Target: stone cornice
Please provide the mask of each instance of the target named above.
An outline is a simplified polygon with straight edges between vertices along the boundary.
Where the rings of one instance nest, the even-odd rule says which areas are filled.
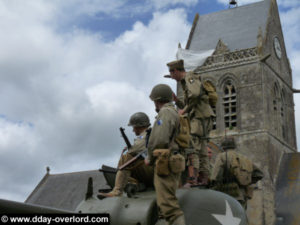
[[[259,58],[258,52],[257,51],[257,47],[252,47],[254,48],[251,48],[240,50],[235,51],[216,55],[213,55],[207,58],[203,65],[196,68],[194,72],[199,73],[206,71],[213,70],[230,66],[235,65],[240,65],[248,63],[253,61],[257,61]]]
[[[232,136],[236,136],[251,135],[266,134],[273,138],[289,149],[292,151],[290,152],[297,152],[297,149],[274,135],[269,131],[265,129],[257,129],[259,130],[245,131],[239,131],[241,132],[235,131],[236,132],[227,133],[227,135]],[[210,138],[214,140],[215,139],[220,139],[224,138],[224,137],[223,133],[222,135],[210,135]]]

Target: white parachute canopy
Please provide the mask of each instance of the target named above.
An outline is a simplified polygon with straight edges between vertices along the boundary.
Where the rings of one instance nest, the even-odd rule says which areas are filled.
[[[176,55],[177,60],[183,59],[184,61],[184,67],[186,71],[192,71],[196,69],[198,67],[202,65],[205,61],[207,57],[211,56],[214,51],[214,49],[201,51],[195,51],[191,50],[183,49],[179,47],[177,52]]]

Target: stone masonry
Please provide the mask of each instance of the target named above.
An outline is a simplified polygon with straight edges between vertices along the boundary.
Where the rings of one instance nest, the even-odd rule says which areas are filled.
[[[210,135],[213,142],[218,143],[223,139],[225,134],[234,136],[237,143],[237,149],[254,161],[264,172],[264,178],[255,187],[254,195],[248,206],[249,225],[271,225],[275,223],[274,203],[275,184],[281,158],[284,153],[297,152],[296,140],[294,107],[291,69],[286,53],[276,0],[264,0],[269,8],[265,27],[258,27],[256,35],[256,45],[243,49],[230,49],[222,38],[219,38],[214,54],[195,70],[203,80],[209,80],[215,85],[219,98],[216,108],[216,120],[214,129]],[[187,50],[192,44],[196,37],[194,32],[197,25],[198,15],[197,15],[188,41]],[[274,39],[278,39],[281,49],[281,58],[276,53]],[[180,85],[178,85],[178,95],[181,96],[182,92]]]

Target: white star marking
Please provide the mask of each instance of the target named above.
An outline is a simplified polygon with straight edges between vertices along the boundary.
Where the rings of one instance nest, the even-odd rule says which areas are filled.
[[[233,217],[232,211],[230,206],[228,202],[225,199],[226,205],[226,213],[225,215],[213,214],[212,215],[223,225],[239,225],[241,221],[241,219],[237,217]]]

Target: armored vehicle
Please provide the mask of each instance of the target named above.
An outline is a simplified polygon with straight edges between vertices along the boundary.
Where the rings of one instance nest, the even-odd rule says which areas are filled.
[[[0,200],[0,213],[39,213],[37,214],[66,213],[108,213],[110,216],[110,225],[160,225],[167,224],[159,215],[156,203],[155,192],[153,188],[147,188],[141,185],[128,185],[125,189],[125,193],[122,197],[99,198],[97,194],[97,190],[93,191],[93,180],[89,177],[88,182],[86,195],[82,196],[83,200],[74,211],[68,211],[42,206],[15,202],[4,200]],[[181,188],[177,190],[177,195],[181,207],[185,214],[186,224],[193,225],[248,225],[246,214],[242,206],[232,197],[223,193],[199,187],[196,188]],[[108,185],[112,188],[114,184],[115,173],[116,169],[103,165],[101,170],[103,173]],[[111,191],[109,189],[99,191]]]

